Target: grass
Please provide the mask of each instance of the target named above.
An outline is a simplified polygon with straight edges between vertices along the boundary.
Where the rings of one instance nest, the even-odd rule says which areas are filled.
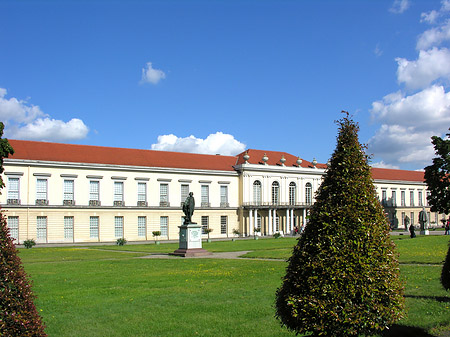
[[[276,288],[280,286],[286,265],[285,261],[249,260],[188,259],[141,259],[136,257],[157,253],[168,253],[178,248],[176,244],[147,245],[97,246],[86,249],[74,248],[46,248],[20,249],[20,255],[27,271],[34,281],[34,290],[38,297],[36,304],[47,326],[46,331],[51,336],[295,336],[280,326],[274,316],[273,302]],[[403,328],[416,327],[433,334],[450,329],[450,298],[439,282],[441,265],[447,251],[449,236],[419,236],[414,239],[406,237],[393,237],[400,253],[401,273],[406,282],[407,316],[398,323]],[[253,251],[248,256],[286,260],[297,240],[291,238],[275,239],[244,240],[204,243],[203,247],[211,251]]]

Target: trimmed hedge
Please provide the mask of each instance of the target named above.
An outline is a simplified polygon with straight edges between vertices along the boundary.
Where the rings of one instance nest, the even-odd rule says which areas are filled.
[[[337,122],[339,126],[336,149],[333,154],[323,182],[316,195],[316,201],[311,210],[309,221],[289,260],[282,286],[276,291],[276,316],[284,326],[297,333],[310,333],[323,336],[355,336],[359,334],[368,334],[381,331],[401,318],[404,307],[403,286],[400,280],[398,262],[389,233],[389,225],[374,189],[367,157],[357,137],[359,126],[349,118],[348,112],[346,117]]]

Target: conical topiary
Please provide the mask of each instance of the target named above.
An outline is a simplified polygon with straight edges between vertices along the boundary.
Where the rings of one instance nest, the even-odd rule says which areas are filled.
[[[339,128],[336,150],[333,155],[322,184],[316,195],[316,201],[311,210],[309,221],[289,260],[282,286],[276,291],[276,316],[285,327],[298,333],[311,332],[315,335],[330,336],[349,336],[380,331],[401,318],[404,306],[403,286],[400,280],[398,263],[393,244],[390,238],[388,222],[375,192],[367,157],[358,139],[359,127],[348,115],[338,122]]]
[[[42,322],[40,317],[33,302],[35,297],[31,289],[31,284],[23,267],[14,244],[10,236],[5,217],[0,212],[0,336],[10,337],[25,336],[46,336]],[[3,173],[3,159],[14,152],[7,139],[2,138],[4,124],[0,122],[0,173]],[[3,180],[0,175],[0,188],[4,186]]]

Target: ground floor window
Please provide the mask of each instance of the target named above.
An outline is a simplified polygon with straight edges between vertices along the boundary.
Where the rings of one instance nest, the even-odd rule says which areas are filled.
[[[201,218],[202,234],[207,234],[206,229],[208,229],[209,219],[209,217],[207,216],[202,216]]]
[[[410,224],[414,225],[414,212],[410,212]]]
[[[90,238],[99,238],[99,217],[97,216],[91,216],[90,219]]]
[[[72,216],[65,216],[64,219],[64,238],[67,239],[73,239],[74,220],[74,217]]]
[[[10,236],[12,239],[18,241],[19,239],[19,217],[17,216],[8,216],[8,222],[7,222],[9,230]]]
[[[115,227],[115,237],[118,238],[123,238],[124,236],[123,225],[124,227],[124,220],[122,216],[116,216],[115,219],[114,223]]]
[[[161,216],[160,219],[160,228],[161,236],[167,236],[168,234],[168,217],[166,216]]]
[[[221,234],[227,234],[227,216],[221,216]]]
[[[37,219],[37,239],[46,241],[47,239],[47,217],[45,216],[38,216]]]
[[[141,237],[145,237],[146,235],[146,223],[147,221],[146,216],[139,216],[138,219],[138,236]]]

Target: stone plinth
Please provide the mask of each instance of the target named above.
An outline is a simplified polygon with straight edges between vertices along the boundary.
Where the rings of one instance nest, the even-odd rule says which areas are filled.
[[[202,248],[202,230],[201,226],[196,223],[190,223],[179,226],[180,231],[179,236],[179,248],[169,255],[173,255],[185,257],[193,257],[198,256],[211,255],[211,253],[206,250]]]

